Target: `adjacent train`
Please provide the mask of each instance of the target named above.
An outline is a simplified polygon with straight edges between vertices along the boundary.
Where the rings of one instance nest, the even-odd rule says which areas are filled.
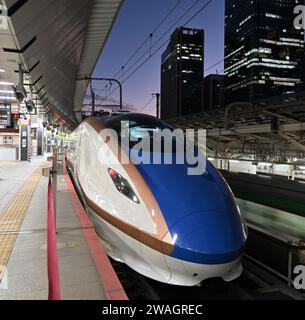
[[[230,189],[218,171],[207,161],[205,173],[201,175],[187,175],[187,164],[136,164],[130,161],[131,155],[123,144],[124,124],[129,123],[127,134],[141,140],[141,133],[172,128],[164,122],[151,116],[133,113],[98,118],[94,117],[87,118],[70,136],[67,155],[67,166],[82,197],[88,214],[95,225],[109,256],[116,260],[124,263],[144,276],[169,284],[187,286],[200,285],[205,279],[219,277],[230,282],[242,274],[241,257],[245,247],[247,236],[247,228]],[[119,139],[108,139],[114,131],[118,134]],[[149,154],[153,150],[145,150]]]

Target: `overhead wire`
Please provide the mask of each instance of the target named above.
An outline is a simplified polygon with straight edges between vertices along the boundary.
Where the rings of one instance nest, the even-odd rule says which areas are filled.
[[[170,40],[166,40],[155,50],[139,65],[124,79],[124,83],[130,79],[139,69],[141,69],[144,64],[151,59],[152,55],[153,56],[162,49],[162,47],[166,45],[169,41]],[[195,6],[200,0],[195,0],[192,4],[175,22],[166,32],[162,34],[162,36],[153,44],[153,48],[157,43],[159,43],[161,39],[165,37],[165,35],[169,33],[175,25],[187,15]],[[185,26],[198,16],[201,12],[209,6],[213,1],[214,0],[209,0],[188,19],[183,25],[184,26]],[[135,63],[130,66],[126,72],[126,73],[142,59],[149,51],[146,51]],[[116,88],[112,90],[112,92],[107,95],[106,99],[112,95],[118,88],[117,86]]]
[[[139,110],[139,112],[144,111],[154,99],[153,95],[152,98],[150,98],[148,102]]]
[[[153,30],[144,40],[137,48],[134,52],[126,61],[122,66],[116,73],[113,77],[114,78],[116,78],[120,72],[121,72],[123,67],[125,68],[133,59],[143,47],[147,42],[149,39],[150,41],[152,37],[156,32],[169,17],[175,10],[178,7],[182,0],[177,0],[177,2],[175,4],[169,11],[162,19],[159,23]]]

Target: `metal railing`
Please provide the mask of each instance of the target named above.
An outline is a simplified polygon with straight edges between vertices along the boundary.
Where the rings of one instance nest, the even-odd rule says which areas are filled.
[[[249,230],[253,229],[253,230],[270,238],[275,242],[276,242],[287,249],[287,274],[283,274],[259,260],[248,254],[244,254],[245,258],[246,258],[269,272],[282,280],[286,282],[289,287],[292,287],[294,283],[293,278],[293,252],[295,251],[299,252],[300,263],[305,264],[305,243],[303,239],[300,239],[283,234],[259,224],[253,223],[247,223]]]

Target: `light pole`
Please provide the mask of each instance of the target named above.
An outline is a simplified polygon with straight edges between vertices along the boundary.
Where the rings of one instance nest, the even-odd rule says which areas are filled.
[[[111,78],[91,77],[85,76],[77,79],[77,81],[83,81],[83,80],[92,82],[93,81],[103,81],[114,82],[118,84],[120,91],[119,105],[121,110],[122,110],[122,85],[120,81],[116,79]],[[91,89],[92,91],[92,86]]]
[[[225,130],[229,129],[228,128],[229,123],[229,112],[232,108],[237,107],[251,107],[255,106],[251,103],[247,102],[232,102],[226,107],[225,112],[224,123],[225,121]]]

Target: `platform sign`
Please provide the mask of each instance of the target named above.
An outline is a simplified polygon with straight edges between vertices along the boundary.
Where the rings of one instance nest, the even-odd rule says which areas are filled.
[[[29,112],[25,104],[20,104],[18,111],[18,113],[23,115],[28,114],[33,115],[37,115],[37,109],[38,108],[34,107],[31,112]]]
[[[17,105],[11,105],[11,114],[14,115],[18,115],[19,113],[19,106]]]
[[[43,130],[42,128],[38,128],[37,131],[37,154],[38,156],[43,155]]]
[[[11,126],[11,105],[5,104],[0,104],[0,125],[5,126]]]
[[[29,120],[20,120],[20,160],[23,161],[27,161],[28,159],[29,141],[29,128],[30,128],[29,124]]]

